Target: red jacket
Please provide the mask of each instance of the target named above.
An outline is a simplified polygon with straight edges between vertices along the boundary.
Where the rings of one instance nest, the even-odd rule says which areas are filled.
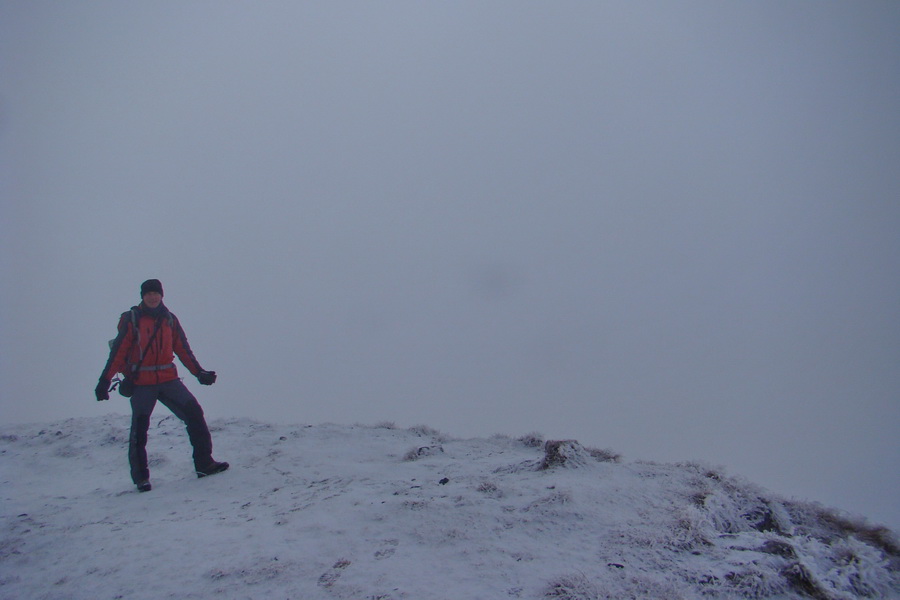
[[[136,385],[149,385],[167,382],[178,378],[178,373],[173,361],[176,354],[186,368],[196,377],[202,370],[189,345],[185,334],[177,318],[164,305],[160,305],[157,317],[151,316],[142,304],[121,315],[118,325],[118,335],[111,343],[110,355],[101,377],[111,380],[118,372],[133,379]],[[136,372],[132,372],[139,362],[141,368]],[[137,331],[134,325],[135,318],[137,322]]]

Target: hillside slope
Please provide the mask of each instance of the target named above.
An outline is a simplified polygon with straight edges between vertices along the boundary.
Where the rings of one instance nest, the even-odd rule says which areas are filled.
[[[548,453],[538,437],[451,440],[426,427],[273,425],[243,419],[212,421],[216,458],[232,462],[230,472],[199,480],[191,472],[190,448],[180,423],[160,409],[151,428],[149,447],[154,491],[139,495],[128,480],[126,452],[129,419],[122,415],[0,428],[0,499],[0,599],[325,599],[340,598],[393,600],[539,598],[602,599],[793,598],[900,598],[900,555],[892,532],[839,517],[817,505],[784,501],[749,483],[698,464],[619,463],[612,453],[586,449],[575,443],[557,444]]]

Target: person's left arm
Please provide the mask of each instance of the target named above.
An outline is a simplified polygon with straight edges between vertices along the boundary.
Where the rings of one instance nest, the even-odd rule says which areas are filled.
[[[173,349],[175,353],[192,374],[197,377],[200,383],[204,385],[210,385],[216,381],[216,375],[214,371],[208,371],[203,369],[196,358],[189,344],[185,333],[177,317],[173,313]]]

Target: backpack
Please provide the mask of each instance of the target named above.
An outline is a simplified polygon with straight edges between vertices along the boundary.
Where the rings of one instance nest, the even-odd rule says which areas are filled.
[[[138,307],[135,306],[130,309],[131,319],[131,323],[134,331],[138,333]],[[168,325],[171,327],[174,327],[174,317],[172,313],[168,311],[167,316]],[[115,338],[113,338],[108,341],[108,344],[111,350],[118,336]]]

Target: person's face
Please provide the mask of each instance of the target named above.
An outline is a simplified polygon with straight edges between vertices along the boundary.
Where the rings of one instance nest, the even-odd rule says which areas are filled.
[[[162,300],[162,296],[160,293],[151,291],[146,293],[143,297],[143,301],[146,306],[152,309],[158,307]]]

